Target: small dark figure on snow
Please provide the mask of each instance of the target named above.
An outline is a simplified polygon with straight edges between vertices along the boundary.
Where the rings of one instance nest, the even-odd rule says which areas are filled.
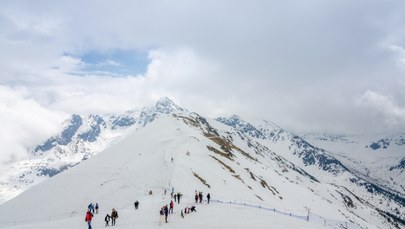
[[[94,215],[94,206],[91,202],[88,207],[88,208]]]
[[[139,204],[138,200],[134,202],[135,209],[138,209]]]
[[[165,222],[168,223],[168,218],[169,210],[167,204],[164,208]]]
[[[174,201],[177,202],[177,199],[176,201],[177,197],[177,194],[175,194],[174,197]]]
[[[96,203],[95,208],[96,214],[98,214],[99,207],[98,203]]]
[[[198,201],[198,199],[199,197],[197,192],[195,192],[195,203],[199,202]]]
[[[89,209],[86,214],[85,218],[85,222],[89,223],[88,224],[88,229],[92,229],[91,223],[92,217],[93,219],[93,215],[90,210],[91,209]]]
[[[196,207],[195,206],[191,206],[190,211],[192,212],[196,212]]]
[[[116,220],[118,218],[118,214],[116,210],[113,208],[112,211],[111,216],[112,222],[112,226],[115,226]]]
[[[199,203],[202,203],[203,197],[203,196],[202,192],[199,192],[198,199],[199,199]]]
[[[112,217],[108,214],[106,214],[105,219],[106,225],[104,226],[109,226],[109,222],[111,218]]]
[[[173,214],[174,203],[172,200],[170,203],[170,209],[169,213]]]
[[[181,217],[184,218],[183,210],[181,210]]]
[[[177,194],[177,198],[178,204],[180,204],[180,200],[182,196],[182,195],[179,191]]]
[[[207,196],[207,202],[209,205],[210,199],[210,193],[208,193]]]

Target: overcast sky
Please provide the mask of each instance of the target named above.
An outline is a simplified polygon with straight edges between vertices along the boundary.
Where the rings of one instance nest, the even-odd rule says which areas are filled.
[[[153,104],[159,97],[167,96],[181,106],[209,117],[236,114],[267,119],[289,130],[301,132],[369,133],[405,131],[405,0],[317,0],[255,1],[215,0],[195,1],[191,0],[63,1],[5,1],[0,2],[0,115],[1,161],[26,157],[26,149],[55,133],[63,120],[70,114],[118,112]]]

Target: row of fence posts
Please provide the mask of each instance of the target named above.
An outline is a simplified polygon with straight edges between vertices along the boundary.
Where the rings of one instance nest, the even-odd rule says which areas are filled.
[[[229,204],[241,205],[251,207],[256,207],[260,209],[271,210],[267,208],[262,208],[261,204],[256,206],[244,203],[237,203],[236,200],[234,202],[230,201],[229,200]],[[307,212],[306,219],[306,221],[309,221],[310,217],[310,208],[306,208]],[[346,222],[344,222],[345,225],[340,224],[344,229],[348,229],[348,223]],[[323,219],[323,222],[325,228],[327,225],[327,219],[324,219],[325,218],[318,216]],[[211,200],[211,202],[226,203],[228,203],[220,200]],[[293,216],[292,213],[288,213],[285,215]],[[273,212],[276,212],[276,208],[272,208]],[[294,215],[298,217],[296,218],[300,218],[303,216]],[[282,213],[284,212],[281,212],[277,210],[277,212]]]

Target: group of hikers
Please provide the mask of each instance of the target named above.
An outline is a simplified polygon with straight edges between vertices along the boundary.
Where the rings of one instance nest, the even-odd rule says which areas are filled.
[[[198,193],[196,189],[195,194],[195,203],[202,203],[203,199],[203,193],[201,191],[199,192]],[[210,199],[210,193],[208,193],[206,197],[207,198],[207,202],[209,205]]]
[[[174,193],[174,188],[172,188],[171,197],[173,198],[169,204],[162,206],[159,212],[160,216],[160,224],[164,222],[168,224],[168,218],[169,214],[174,214],[174,203],[180,204],[180,200],[183,196],[180,192]],[[98,214],[99,210],[99,206],[97,202],[94,206],[92,202],[88,206],[88,210],[85,217],[85,221],[88,225],[88,229],[92,229],[91,222],[94,214]],[[111,220],[111,226],[115,226],[116,220],[118,217],[118,212],[113,208],[110,215],[107,213],[105,217],[105,227],[110,226],[109,223]],[[188,204],[184,209],[184,213],[182,208],[181,211],[181,217],[184,218],[184,214],[187,214],[191,212],[196,212],[196,206]],[[196,190],[195,193],[195,203],[203,203],[203,193]],[[134,203],[135,210],[138,210],[139,206],[139,202],[137,199]],[[210,201],[210,192],[206,196],[208,205]],[[151,189],[148,194],[152,195]],[[166,194],[166,190],[164,193]]]
[[[91,223],[92,219],[94,216],[94,211],[96,215],[97,214],[98,214],[99,207],[97,202],[94,206],[91,202],[88,207],[88,210],[85,217],[85,223],[86,221],[88,225],[88,229],[92,229]],[[107,213],[105,217],[106,226],[109,226],[109,223],[111,219],[111,225],[114,226],[115,226],[116,220],[118,217],[118,213],[113,207],[111,214],[110,216],[108,213]]]
[[[173,199],[174,197],[174,202],[178,201],[177,202],[179,205],[180,203],[180,199],[181,199],[183,195],[179,192],[176,194],[174,193],[174,189],[172,189],[171,195]]]

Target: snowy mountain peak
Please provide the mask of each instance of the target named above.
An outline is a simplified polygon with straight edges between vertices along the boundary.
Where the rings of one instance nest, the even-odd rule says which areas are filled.
[[[156,104],[155,107],[158,112],[166,114],[172,113],[174,111],[187,111],[176,104],[170,99],[167,97],[163,97],[159,99]]]
[[[253,137],[258,138],[264,139],[265,137],[262,132],[255,127],[251,124],[250,123],[243,120],[239,116],[235,115],[232,115],[232,116],[228,118],[224,117],[220,117],[216,119],[218,121],[226,125],[230,126],[243,132]]]

